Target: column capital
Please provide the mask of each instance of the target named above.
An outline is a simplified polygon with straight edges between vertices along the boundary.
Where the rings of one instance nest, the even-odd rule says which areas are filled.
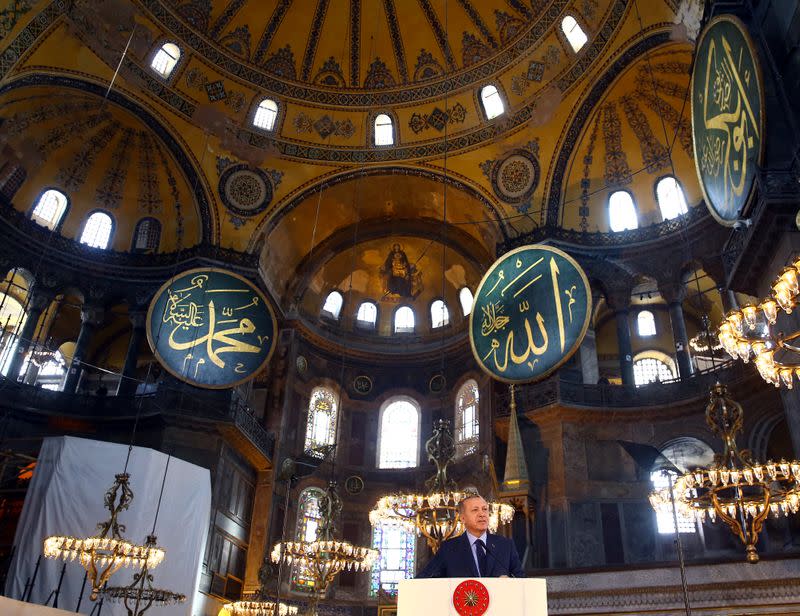
[[[146,326],[147,309],[133,309],[129,311],[129,318],[131,322],[133,329],[144,329]]]
[[[680,279],[676,280],[665,281],[662,280],[658,281],[658,288],[661,295],[668,304],[681,304],[685,298],[687,293],[686,284]]]
[[[36,285],[34,285],[29,294],[28,308],[28,312],[43,312],[50,304],[54,298],[54,294],[50,289]]]
[[[105,311],[104,307],[90,304],[84,304],[81,309],[81,321],[83,325],[97,326],[102,322],[105,316]]]
[[[626,287],[609,288],[606,293],[606,302],[613,312],[624,312],[629,310],[631,302],[631,292],[632,288],[625,286]]]

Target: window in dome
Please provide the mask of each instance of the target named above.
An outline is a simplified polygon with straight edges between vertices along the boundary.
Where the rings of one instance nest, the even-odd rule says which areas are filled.
[[[641,310],[637,316],[637,332],[640,337],[646,337],[655,336],[657,332],[653,313],[646,310]]]
[[[336,438],[336,429],[338,406],[336,397],[332,391],[323,387],[317,387],[312,391],[309,403],[305,444],[304,450],[306,454],[319,458],[324,458],[326,448],[334,445]]]
[[[449,312],[444,300],[438,299],[431,304],[431,320],[433,329],[439,328],[449,324]]]
[[[56,228],[61,220],[66,211],[68,203],[66,195],[57,190],[51,189],[44,192],[38,201],[31,214],[31,219],[37,223],[52,230]]]
[[[457,456],[462,457],[477,451],[479,436],[479,390],[476,382],[471,379],[463,384],[458,392],[455,411],[455,434],[457,449]]]
[[[472,293],[469,288],[465,287],[460,290],[459,294],[459,298],[462,309],[463,314],[465,317],[470,315],[472,309],[474,298]]]
[[[675,534],[675,527],[672,506],[669,504],[660,505],[656,512],[657,527],[659,534]],[[650,477],[654,490],[668,489],[670,482],[669,475],[671,475],[673,486],[677,477],[676,473],[662,470],[651,472]],[[685,513],[678,507],[677,511],[678,529],[680,533],[696,533],[696,523],[693,515]]]
[[[636,209],[630,193],[624,190],[620,190],[611,194],[609,201],[609,221],[610,227],[613,232],[618,232],[630,229],[635,229],[639,227]]]
[[[368,301],[364,301],[359,307],[356,318],[357,325],[368,328],[375,328],[377,321],[377,306],[374,302]]]
[[[680,185],[674,177],[670,176],[666,176],[658,181],[656,188],[656,193],[657,199],[662,216],[664,220],[674,219],[688,211],[683,191]]]
[[[414,332],[415,326],[415,318],[413,310],[407,306],[402,306],[395,311],[394,320],[394,333],[405,333]]]
[[[169,77],[180,59],[181,53],[180,48],[174,43],[168,42],[163,44],[153,58],[151,64],[151,68],[165,79]]]
[[[133,252],[150,252],[155,251],[158,247],[160,239],[161,225],[157,219],[153,218],[145,218],[138,221],[134,234],[134,241]]]
[[[418,463],[419,435],[420,414],[417,405],[408,399],[398,399],[388,402],[381,412],[379,424],[378,453],[378,468],[405,468],[416,467]]]
[[[273,131],[276,122],[278,111],[278,107],[276,102],[270,99],[264,99],[259,104],[256,110],[253,120],[253,125],[256,127],[266,131]]]
[[[652,383],[669,381],[674,379],[675,375],[671,367],[663,361],[653,357],[645,357],[634,361],[633,367],[635,386],[643,386]]]
[[[588,37],[573,16],[567,14],[562,21],[562,30],[574,51],[576,53],[587,43]]]
[[[394,132],[392,119],[386,114],[380,114],[375,118],[374,127],[374,142],[376,146],[386,146],[394,144]]]
[[[400,580],[413,578],[414,574],[416,551],[416,534],[400,525],[382,522],[373,527],[372,547],[380,552],[380,556],[373,568],[371,573],[370,594],[374,598],[381,590],[391,593],[397,593]]]
[[[298,503],[298,510],[295,537],[295,541],[311,542],[316,540],[319,527],[322,521],[321,502],[324,496],[324,492],[320,488],[310,487],[301,492]],[[307,566],[295,564],[291,568],[290,582],[293,590],[304,592],[313,592],[315,584],[314,575]]]
[[[79,242],[93,248],[105,249],[108,248],[113,227],[113,221],[110,215],[100,211],[96,211],[90,215],[85,224]]]
[[[502,98],[495,86],[490,84],[483,87],[480,93],[482,105],[487,119],[491,120],[503,114],[505,110]]]
[[[323,316],[327,316],[334,319],[339,319],[340,314],[343,303],[343,295],[338,291],[334,290],[329,293],[322,308],[322,312]]]

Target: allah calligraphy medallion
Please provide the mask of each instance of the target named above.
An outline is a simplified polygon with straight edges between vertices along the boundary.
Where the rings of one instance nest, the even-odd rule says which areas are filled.
[[[214,268],[199,268],[186,271],[171,279],[161,287],[152,300],[147,314],[147,337],[152,350],[165,369],[178,378],[195,386],[214,389],[229,388],[250,379],[263,369],[275,348],[276,322],[271,306],[259,289],[242,276],[226,270]]]
[[[587,330],[591,313],[591,290],[585,274],[576,261],[558,249],[542,245],[529,245],[508,252],[495,262],[483,278],[475,294],[474,306],[470,316],[470,340],[474,357],[483,370],[494,378],[507,383],[526,383],[543,379],[567,361],[579,347]]]
[[[456,588],[453,594],[453,603],[454,607],[460,616],[482,616],[489,608],[490,597],[487,587],[477,580],[470,579],[460,583]]]
[[[691,87],[692,132],[695,164],[707,206],[712,215],[721,223],[730,226],[736,223],[745,213],[762,156],[764,127],[763,85],[755,48],[743,23],[733,15],[720,15],[711,20],[698,42]]]

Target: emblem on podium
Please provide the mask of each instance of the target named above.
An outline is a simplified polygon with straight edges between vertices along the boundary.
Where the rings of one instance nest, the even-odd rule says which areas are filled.
[[[456,610],[460,616],[482,616],[488,610],[490,599],[489,593],[486,587],[482,583],[477,580],[466,580],[458,585],[453,594],[453,603]]]

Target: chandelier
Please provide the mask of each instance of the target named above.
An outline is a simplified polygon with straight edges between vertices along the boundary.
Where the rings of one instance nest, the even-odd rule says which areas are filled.
[[[73,561],[77,559],[84,568],[92,585],[91,600],[95,601],[110,577],[122,567],[137,567],[150,570],[156,567],[163,561],[165,554],[163,549],[155,545],[155,539],[143,545],[134,544],[122,538],[125,527],[117,520],[120,512],[127,510],[133,499],[133,493],[129,486],[129,473],[116,474],[114,485],[106,492],[104,502],[110,514],[109,520],[98,524],[99,534],[88,538],[80,538],[69,536],[50,536],[44,542],[44,555],[49,558],[60,558],[66,561]]]
[[[321,519],[317,532],[317,538],[313,541],[282,542],[275,545],[271,554],[271,560],[275,563],[301,567],[313,580],[314,591],[310,601],[308,613],[315,614],[317,604],[324,595],[337,575],[344,571],[366,572],[372,568],[379,556],[379,552],[374,549],[352,545],[351,542],[333,539],[336,530],[335,521],[342,511],[342,502],[336,491],[336,481],[330,481],[326,493],[320,500]]]
[[[776,516],[794,514],[800,509],[800,460],[761,463],[753,460],[748,450],[739,450],[736,444],[736,435],[743,428],[743,410],[741,405],[728,396],[726,387],[718,383],[712,389],[706,411],[706,422],[712,432],[723,440],[723,453],[715,455],[714,463],[708,468],[697,468],[679,475],[669,487],[653,492],[650,497],[651,506],[658,512],[674,505],[682,517],[695,516],[700,523],[708,518],[712,522],[723,521],[745,546],[748,562],[757,563],[759,558],[756,548],[759,534],[768,515]]]
[[[775,326],[780,309],[788,315],[795,309],[800,288],[800,258],[791,265],[785,268],[772,284],[770,297],[763,300],[757,305],[749,304],[727,314],[718,331],[719,340],[729,355],[748,363],[752,353],[755,365],[764,380],[778,387],[782,384],[791,390],[795,375],[800,379],[800,348],[795,341],[800,337],[800,331],[796,330],[787,334],[780,332],[774,333],[770,326]]]
[[[269,561],[269,557],[265,557],[257,575],[261,586],[256,592],[238,601],[226,604],[222,607],[233,616],[296,616],[300,609],[296,606],[277,601],[269,597],[267,587],[272,572],[272,568]]]
[[[146,560],[139,573],[134,573],[132,584],[122,587],[110,587],[106,586],[103,590],[103,595],[114,601],[123,603],[129,616],[141,616],[153,605],[162,606],[186,602],[186,595],[152,587],[153,576],[149,571],[149,566]],[[153,535],[149,535],[146,540],[145,547],[157,550],[157,538]]]
[[[465,530],[458,514],[458,504],[470,493],[458,491],[455,482],[447,478],[447,468],[455,457],[455,443],[447,420],[439,420],[434,423],[433,433],[426,443],[425,448],[428,455],[428,460],[434,462],[437,470],[435,475],[426,481],[427,493],[404,493],[388,495],[381,498],[371,512],[369,518],[373,526],[383,523],[402,526],[408,531],[424,536],[431,550],[436,554],[442,542],[459,535]],[[495,532],[500,525],[511,521],[515,511],[510,505],[492,502],[488,504],[490,509],[489,526],[490,532]]]

